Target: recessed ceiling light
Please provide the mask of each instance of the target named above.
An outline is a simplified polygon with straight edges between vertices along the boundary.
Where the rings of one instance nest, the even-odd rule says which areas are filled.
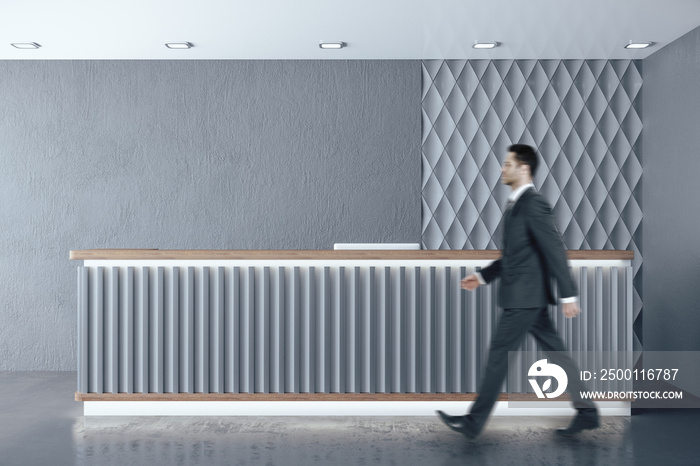
[[[165,44],[166,47],[172,49],[189,49],[193,47],[193,44],[189,42],[170,42]]]
[[[475,41],[472,47],[472,48],[477,49],[492,49],[499,46],[501,44],[498,42],[483,42]]]
[[[27,42],[23,43],[11,43],[12,46],[19,49],[37,49],[41,47],[40,44],[33,42]]]
[[[626,46],[625,44],[625,48],[630,49],[643,49],[653,45],[653,42],[636,42],[630,41]]]
[[[319,43],[319,47],[323,49],[340,49],[345,47],[347,43],[343,42],[330,42],[322,41]]]

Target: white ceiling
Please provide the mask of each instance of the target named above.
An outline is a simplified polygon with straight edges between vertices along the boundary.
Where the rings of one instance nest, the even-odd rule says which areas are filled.
[[[477,59],[597,59],[644,58],[700,25],[700,0],[317,0],[199,0],[195,2],[180,0],[0,0],[0,59]],[[622,48],[630,40],[656,42],[655,46],[643,51],[632,51]],[[322,50],[317,47],[320,40],[343,41],[349,45],[343,50]],[[490,51],[471,49],[474,40],[502,42],[500,47]],[[196,46],[189,50],[169,50],[163,44],[167,41],[189,41]],[[10,42],[38,42],[42,47],[37,50],[19,50],[10,46]]]

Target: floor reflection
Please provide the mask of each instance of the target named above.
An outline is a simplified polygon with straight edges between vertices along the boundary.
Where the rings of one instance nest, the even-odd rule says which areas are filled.
[[[472,442],[446,428],[434,417],[82,417],[82,404],[73,401],[76,373],[0,373],[0,466],[63,465],[327,465],[465,465],[579,464],[612,465],[637,464],[696,465],[700,456],[700,410],[656,410],[629,417],[605,417],[599,429],[584,432],[577,438],[565,441],[556,437],[552,430],[567,424],[569,420],[561,417],[494,417],[478,439]]]
[[[75,421],[73,432],[77,453],[77,464],[185,464],[192,465],[231,464],[242,465],[275,464],[294,465],[323,464],[345,465],[390,464],[464,464],[472,461],[483,464],[627,464],[634,460],[629,418],[611,418],[603,421],[601,428],[572,440],[561,440],[554,436],[553,429],[567,423],[564,418],[494,418],[480,438],[473,443],[445,428],[435,419],[422,417],[392,418],[332,418],[320,419],[315,417],[255,418],[140,417],[136,418],[95,417]]]

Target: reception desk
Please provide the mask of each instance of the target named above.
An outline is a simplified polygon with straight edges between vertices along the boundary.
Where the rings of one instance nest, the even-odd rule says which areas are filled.
[[[71,250],[70,259],[84,262],[78,269],[78,382],[76,400],[85,402],[85,414],[109,414],[110,408],[120,414],[262,414],[275,402],[296,402],[301,414],[330,414],[324,402],[347,407],[334,414],[384,413],[373,402],[406,402],[411,406],[383,403],[406,414],[460,406],[474,399],[499,310],[496,306],[497,283],[469,292],[460,289],[460,279],[501,256],[499,251],[471,251],[177,250]],[[568,251],[572,273],[579,285],[582,313],[577,319],[566,319],[554,308],[552,317],[568,349],[579,351],[632,351],[632,251]],[[526,383],[508,387],[508,393],[531,393]],[[524,349],[535,351],[535,343],[529,336]],[[368,402],[366,408],[341,402]]]

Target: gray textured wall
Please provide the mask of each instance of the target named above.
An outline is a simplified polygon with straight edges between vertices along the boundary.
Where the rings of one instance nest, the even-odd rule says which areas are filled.
[[[634,349],[642,349],[642,211],[640,206],[642,190],[641,140],[642,122],[640,117],[642,80],[639,60],[425,60],[423,64],[423,244],[430,249],[495,249],[502,244],[501,222],[509,189],[501,184],[500,169],[507,145],[518,142],[534,145],[538,150],[541,162],[533,183],[552,206],[558,226],[568,249],[610,249],[634,251]]]
[[[75,370],[76,265],[68,260],[68,250],[93,248],[330,249],[334,242],[420,242],[421,66],[419,61],[100,61],[87,62],[0,61],[0,255],[2,262],[0,269],[0,370]]]
[[[649,350],[700,350],[700,285],[700,236],[700,195],[697,188],[700,169],[700,27],[643,60],[644,181],[643,196],[644,202],[645,268],[643,282],[645,297],[644,330],[644,347]]]

